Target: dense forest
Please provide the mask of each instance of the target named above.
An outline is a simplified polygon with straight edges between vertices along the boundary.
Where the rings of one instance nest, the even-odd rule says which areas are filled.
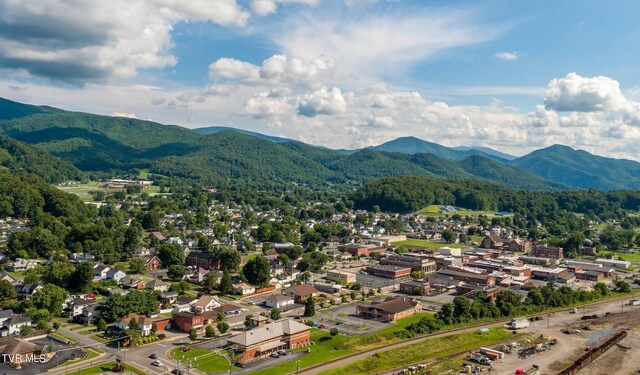
[[[624,217],[624,210],[638,210],[640,206],[640,192],[623,190],[619,191],[605,192],[594,190],[573,190],[548,192],[516,190],[499,185],[475,181],[440,180],[418,177],[387,177],[374,181],[368,182],[354,192],[351,197],[357,208],[370,209],[377,205],[382,211],[402,213],[410,213],[432,204],[443,205],[453,205],[475,210],[496,211],[505,211],[527,215],[532,214],[537,217],[542,218],[563,211],[581,213],[590,216],[597,216],[602,219]]]

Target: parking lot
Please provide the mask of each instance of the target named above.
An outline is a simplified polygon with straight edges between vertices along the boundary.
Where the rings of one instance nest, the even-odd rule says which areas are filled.
[[[316,310],[316,315],[312,320],[324,325],[326,329],[337,327],[340,333],[351,335],[361,335],[377,331],[391,325],[390,323],[369,319],[362,318],[355,315],[356,305],[365,303],[360,301],[344,305],[334,307],[327,311]]]

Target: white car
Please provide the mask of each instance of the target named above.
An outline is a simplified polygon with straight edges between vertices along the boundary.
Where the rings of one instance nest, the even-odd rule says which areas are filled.
[[[162,362],[160,360],[156,360],[150,363],[154,366],[160,367],[161,365],[162,367]]]

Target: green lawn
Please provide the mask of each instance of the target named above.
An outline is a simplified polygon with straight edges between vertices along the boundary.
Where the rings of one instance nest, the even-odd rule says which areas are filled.
[[[96,375],[101,374],[106,372],[110,373],[116,364],[116,362],[110,362],[103,364],[81,370],[73,372],[68,375]],[[134,373],[140,375],[145,375],[147,373],[127,364],[125,366],[126,370]]]
[[[83,201],[90,202],[93,200],[91,195],[88,193],[91,191],[102,191],[106,193],[112,193],[118,191],[124,191],[124,189],[112,189],[102,188],[107,182],[92,181],[92,182],[68,186],[59,187],[59,189],[69,193],[73,193],[79,196]],[[158,194],[159,190],[159,186],[150,186],[149,188],[141,191],[151,194],[150,195]]]
[[[313,328],[312,327],[311,340],[315,342],[315,345],[310,346],[311,352],[299,358],[299,363],[300,369],[313,365],[321,363],[357,352],[352,349],[344,349],[344,344],[348,338],[343,335],[332,337],[328,332]],[[296,371],[297,365],[295,361],[289,361],[279,365],[257,371],[251,374],[270,375],[285,375]],[[307,348],[298,348],[293,351],[303,351]]]
[[[418,343],[395,349],[375,354],[366,359],[353,362],[348,365],[328,371],[323,372],[323,374],[334,375],[347,375],[369,374],[404,366],[422,361],[428,359],[442,357],[462,351],[469,350],[473,350],[479,347],[492,345],[507,340],[511,340],[519,335],[514,335],[509,331],[499,328],[492,328],[488,333],[482,333],[478,331],[456,334],[444,337],[430,338]]]
[[[207,349],[194,348],[187,352],[182,352],[179,347],[171,351],[172,358],[183,363],[187,363],[190,359],[193,367],[204,372],[219,372],[228,370],[230,366],[227,360],[219,355]]]
[[[441,213],[440,210],[443,206],[437,205],[430,205],[416,212],[416,214],[426,216],[442,217],[447,216],[451,216],[457,214],[463,217],[466,216],[472,216],[485,215],[489,216],[491,215],[495,215],[495,212],[490,211],[486,211],[468,210],[462,209],[458,211],[450,213]]]
[[[604,256],[609,254],[613,254],[617,256],[620,259],[633,262],[640,262],[640,254],[638,253],[628,253],[616,251],[603,251],[605,250],[598,252],[598,256]]]
[[[421,313],[400,320],[393,325],[389,326],[378,331],[363,335],[357,336],[351,339],[350,344],[350,348],[360,351],[361,350],[368,349],[381,346],[381,343],[390,344],[404,340],[397,337],[395,333],[396,332],[404,330],[408,325],[418,322],[422,317],[432,316],[432,314],[425,313]]]
[[[417,246],[437,248],[447,247],[456,248],[460,248],[464,249],[469,247],[468,246],[459,244],[449,244],[437,242],[433,242],[425,240],[415,239],[411,239],[409,240],[401,241],[392,243],[395,245],[402,246],[404,245],[409,246]]]

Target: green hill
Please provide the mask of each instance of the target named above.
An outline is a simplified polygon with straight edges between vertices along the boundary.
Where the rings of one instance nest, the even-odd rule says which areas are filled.
[[[53,156],[45,151],[22,142],[6,137],[0,136],[0,166],[5,168],[14,173],[19,172],[27,172],[37,175],[47,182],[52,183],[57,183],[72,180],[80,180],[84,178],[84,173],[71,164]]]

